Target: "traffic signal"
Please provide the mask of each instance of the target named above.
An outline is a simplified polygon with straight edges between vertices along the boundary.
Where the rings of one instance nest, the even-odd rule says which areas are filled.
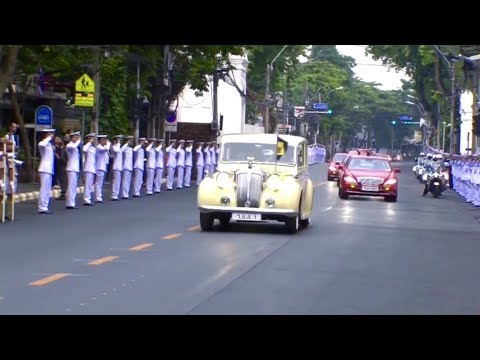
[[[333,111],[334,110],[331,109],[327,110],[327,114],[330,115],[334,114],[333,113]]]
[[[474,135],[479,136],[480,136],[480,114],[476,115],[474,115],[472,119],[472,131]]]
[[[391,123],[392,125],[396,125],[397,121],[396,120],[392,120]]]

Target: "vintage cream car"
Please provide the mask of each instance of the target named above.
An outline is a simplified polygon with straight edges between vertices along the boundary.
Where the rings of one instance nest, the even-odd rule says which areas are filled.
[[[216,172],[203,179],[198,189],[197,200],[200,216],[200,223],[202,231],[209,231],[213,230],[214,219],[218,219],[222,225],[226,225],[232,220],[250,222],[261,222],[269,220],[276,220],[285,223],[287,230],[291,233],[295,233],[301,228],[309,225],[313,204],[314,188],[309,176],[307,157],[307,142],[305,138],[291,135],[263,134],[228,134],[222,136],[220,140],[220,152]]]

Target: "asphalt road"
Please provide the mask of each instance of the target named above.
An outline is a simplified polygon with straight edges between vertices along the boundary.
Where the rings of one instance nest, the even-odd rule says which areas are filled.
[[[449,191],[438,199],[421,196],[422,188],[411,172],[412,163],[398,164],[402,170],[398,203],[388,203],[379,198],[362,198],[338,199],[335,183],[326,181],[326,164],[311,166],[311,177],[316,185],[314,209],[311,226],[293,236],[286,233],[282,223],[247,225],[238,223],[222,229],[218,224],[212,234],[199,231],[195,188],[179,190],[149,197],[101,204],[68,211],[62,201],[52,201],[53,216],[36,214],[36,203],[22,203],[17,206],[17,222],[0,224],[0,314],[480,314],[480,220],[480,210],[464,203],[456,193]]]

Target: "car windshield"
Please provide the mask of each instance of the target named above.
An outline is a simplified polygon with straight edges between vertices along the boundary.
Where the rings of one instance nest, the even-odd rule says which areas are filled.
[[[332,160],[334,163],[338,162],[342,162],[346,155],[344,154],[335,154]]]
[[[248,162],[247,157],[252,155],[254,158],[253,162],[271,163],[275,163],[276,159],[276,144],[258,143],[246,143],[232,142],[223,144],[222,154],[221,158],[223,162]],[[286,153],[277,160],[277,164],[284,164],[293,165],[295,161],[294,153],[295,151],[293,146],[288,146]]]
[[[364,170],[385,171],[392,171],[388,161],[382,159],[362,158],[352,158],[347,168],[354,170]]]

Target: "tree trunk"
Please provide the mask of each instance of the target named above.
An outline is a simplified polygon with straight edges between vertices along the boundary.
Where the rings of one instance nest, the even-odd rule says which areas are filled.
[[[4,50],[0,54],[0,97],[2,93],[3,94],[8,85],[11,81],[11,78],[15,68],[15,65],[20,45],[13,45],[5,49],[3,45],[0,50]]]
[[[19,125],[20,131],[20,136],[25,158],[25,163],[26,179],[33,179],[32,168],[32,164],[31,147],[29,142],[29,138],[25,127],[25,123],[22,115],[20,111],[20,108],[15,91],[14,90],[12,84],[9,85],[9,90],[11,97],[11,102],[13,107],[15,118]]]

